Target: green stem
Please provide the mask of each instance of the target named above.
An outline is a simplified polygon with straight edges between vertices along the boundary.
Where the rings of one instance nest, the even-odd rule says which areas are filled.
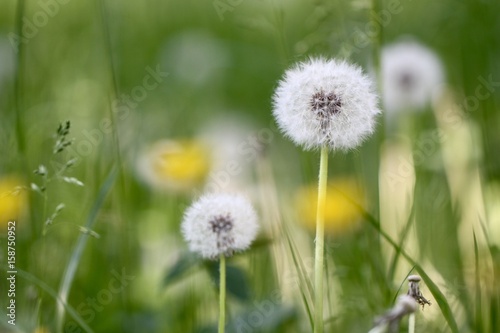
[[[314,333],[323,333],[323,283],[324,259],[324,215],[326,196],[326,189],[328,173],[328,149],[325,145],[321,150],[320,168],[318,186],[318,197],[316,221],[315,262],[315,316]]]
[[[408,331],[408,333],[415,333],[415,313],[411,313],[409,316]]]
[[[56,333],[62,333],[63,329],[66,307],[73,280],[74,278],[89,236],[88,234],[80,233],[79,237],[63,275],[58,293],[56,298],[58,302],[56,312]],[[104,203],[106,197],[115,181],[117,171],[114,167],[110,172],[100,189],[97,197],[87,218],[85,226],[86,229],[91,230],[97,219],[98,214]]]
[[[225,327],[225,309],[226,287],[226,265],[225,258],[224,254],[220,254],[220,281],[219,296],[219,324],[218,333],[224,333]]]
[[[16,61],[16,73],[14,87],[14,102],[16,112],[15,117],[16,122],[15,127],[18,151],[23,159],[25,156],[26,146],[24,132],[24,126],[22,114],[22,104],[23,100],[22,91],[22,79],[24,72],[23,62],[24,48],[23,19],[25,12],[25,0],[18,0],[17,3],[15,28],[19,41],[16,47],[16,52],[17,56]],[[27,163],[25,163],[25,167],[27,167]]]

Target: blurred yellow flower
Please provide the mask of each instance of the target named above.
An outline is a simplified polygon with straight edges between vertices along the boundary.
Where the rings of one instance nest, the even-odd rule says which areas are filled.
[[[24,182],[18,176],[12,175],[7,175],[0,178],[0,218],[1,232],[4,232],[4,226],[7,225],[8,221],[18,220],[22,215],[26,208],[28,200],[28,194],[24,188]]]
[[[35,333],[50,333],[50,331],[45,327],[37,327],[34,332]]]
[[[324,213],[325,223],[325,233],[336,236],[350,231],[354,229],[358,226],[361,219],[361,215],[356,205],[363,205],[364,201],[364,193],[362,189],[353,178],[338,178],[329,182],[327,189],[326,205]],[[317,184],[300,187],[295,196],[295,205],[301,223],[305,225],[308,229],[315,230],[316,226],[317,194]]]
[[[202,143],[194,140],[163,140],[155,143],[150,147],[139,157],[138,164],[138,170],[141,177],[151,186],[168,190],[181,191],[190,189],[200,184],[204,181],[210,170],[211,163],[209,151]]]

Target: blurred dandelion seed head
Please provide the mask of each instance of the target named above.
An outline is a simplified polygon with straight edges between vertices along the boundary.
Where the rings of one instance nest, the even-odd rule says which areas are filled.
[[[6,224],[9,221],[18,221],[22,216],[26,210],[28,203],[28,195],[25,184],[20,177],[13,175],[6,175],[1,177],[0,178],[0,225]],[[1,229],[5,231],[5,228]]]
[[[442,65],[438,56],[430,49],[414,41],[404,41],[386,46],[382,52],[381,60],[383,88],[383,103],[388,112],[394,112],[408,110],[421,110],[428,104],[433,102],[439,96],[444,80],[444,75]]]
[[[189,246],[190,250],[199,254],[204,258],[211,259],[216,259],[222,254],[226,256],[230,256],[235,252],[244,250],[248,248],[255,238],[258,230],[257,216],[255,211],[249,201],[243,196],[232,194],[222,194],[208,194],[203,196],[189,207],[185,212],[181,228],[184,237]]]
[[[162,52],[161,57],[162,67],[167,68],[173,75],[176,78],[193,85],[201,85],[209,83],[216,77],[223,74],[223,69],[229,67],[232,61],[230,53],[226,44],[205,31],[192,30],[179,33],[167,41]]]
[[[153,144],[141,154],[138,160],[138,171],[141,178],[150,185],[156,188],[177,191],[184,191],[189,190],[203,183],[210,170],[211,165],[211,161],[209,149],[203,143],[193,140],[162,140]]]
[[[363,205],[364,199],[364,192],[354,179],[347,178],[335,179],[328,184],[325,209],[324,211],[325,233],[335,236],[343,235],[357,228],[361,219],[361,214],[355,204]],[[296,192],[295,199],[295,206],[301,223],[313,232],[316,227],[317,189],[317,184],[312,184],[301,188]]]
[[[354,148],[361,144],[367,136],[374,132],[375,118],[380,111],[377,105],[377,97],[373,90],[372,81],[364,75],[361,69],[344,61],[328,60],[321,58],[312,58],[286,71],[284,78],[280,81],[273,98],[273,113],[281,130],[297,144],[307,149],[311,149],[326,145],[333,149],[341,149],[346,150]]]

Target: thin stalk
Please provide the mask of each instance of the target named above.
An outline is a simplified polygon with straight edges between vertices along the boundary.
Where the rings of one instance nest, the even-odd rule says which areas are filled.
[[[80,234],[64,273],[56,299],[58,301],[57,305],[56,320],[56,333],[62,333],[65,315],[65,311],[67,310],[67,302],[73,281],[89,236],[88,234],[84,233]],[[103,204],[106,197],[113,185],[116,177],[116,170],[114,167],[110,172],[100,189],[98,195],[88,216],[85,226],[86,229],[91,230],[97,219],[97,216]]]
[[[408,331],[408,333],[415,333],[415,313],[411,313],[409,316]]]
[[[225,309],[226,287],[226,268],[225,255],[221,253],[220,258],[220,275],[219,302],[219,322],[218,333],[224,333],[225,327]]]
[[[23,99],[22,92],[22,79],[24,72],[23,61],[24,51],[23,40],[24,42],[23,25],[23,18],[25,14],[25,0],[18,0],[17,3],[15,25],[16,33],[19,38],[19,42],[15,47],[17,56],[16,59],[16,72],[14,88],[15,118],[15,127],[18,151],[23,159],[25,155],[26,147],[24,132],[24,127],[22,114],[22,103]],[[27,168],[27,163],[24,163],[24,167]]]
[[[328,171],[328,150],[327,146],[323,146],[321,150],[320,168],[319,172],[318,189],[318,197],[316,221],[315,259],[315,310],[314,333],[322,333],[324,328],[323,323],[323,283],[324,261],[324,214],[326,198],[326,190]]]

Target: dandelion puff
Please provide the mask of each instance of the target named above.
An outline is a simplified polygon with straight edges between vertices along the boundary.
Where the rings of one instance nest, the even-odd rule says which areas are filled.
[[[421,110],[439,96],[444,80],[444,75],[442,65],[439,58],[434,51],[414,41],[404,41],[386,46],[382,51],[381,59],[383,96],[383,103],[385,108],[389,114],[400,111],[407,110]]]
[[[256,213],[252,206],[247,199],[240,195],[215,193],[204,195],[190,206],[185,213],[181,228],[183,235],[189,246],[190,250],[199,254],[204,258],[215,260],[221,255],[230,256],[235,252],[242,251],[248,248],[256,236],[258,230],[257,217]]]
[[[332,149],[339,149],[348,150],[359,146],[367,136],[373,133],[375,126],[375,116],[381,112],[377,105],[377,97],[373,90],[373,83],[362,71],[358,66],[352,65],[344,61],[328,60],[321,58],[312,58],[286,71],[284,78],[280,81],[273,98],[273,113],[281,130],[295,143],[307,149],[311,149],[326,146]]]

